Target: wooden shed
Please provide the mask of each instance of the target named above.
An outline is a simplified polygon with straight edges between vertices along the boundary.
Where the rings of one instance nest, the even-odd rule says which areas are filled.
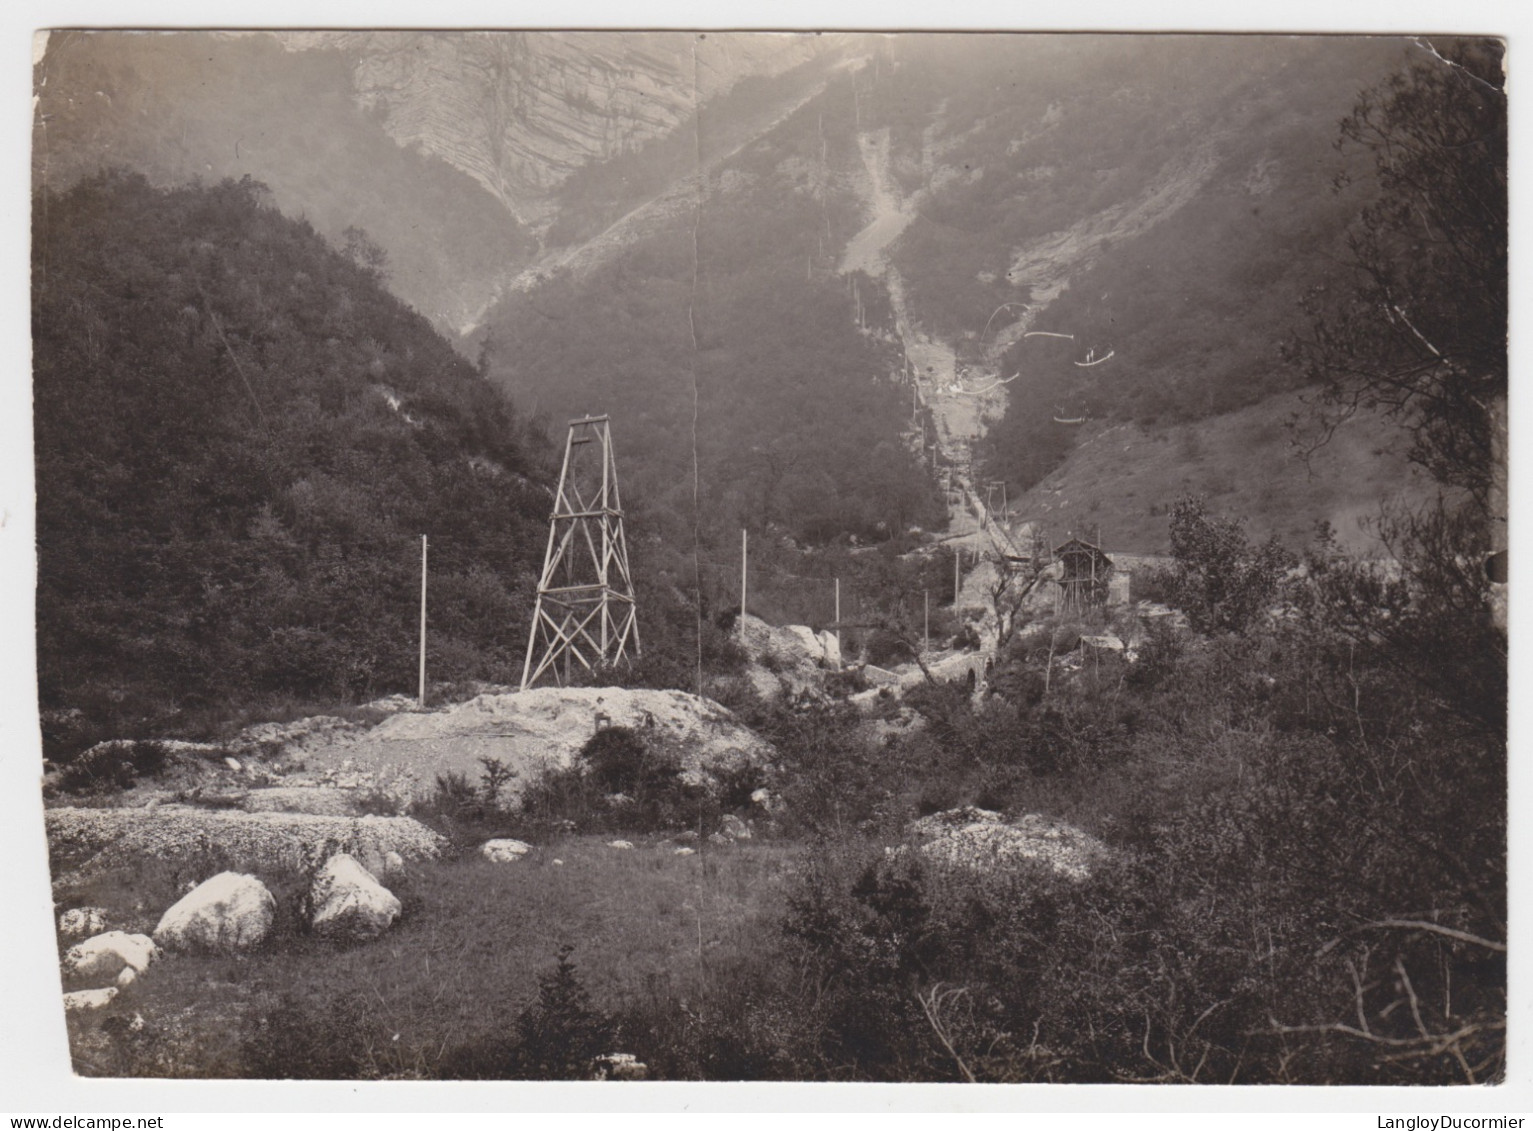
[[[1061,572],[1058,578],[1058,607],[1061,612],[1081,613],[1104,604],[1108,593],[1109,580],[1113,572],[1113,561],[1098,547],[1077,538],[1073,538],[1054,550],[1054,557],[1061,563]]]

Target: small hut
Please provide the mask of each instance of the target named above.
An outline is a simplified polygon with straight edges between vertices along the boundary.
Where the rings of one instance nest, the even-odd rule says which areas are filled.
[[[1063,613],[1081,614],[1104,603],[1108,594],[1109,580],[1113,572],[1113,561],[1098,547],[1077,538],[1073,538],[1054,550],[1054,556],[1060,563],[1058,610]]]

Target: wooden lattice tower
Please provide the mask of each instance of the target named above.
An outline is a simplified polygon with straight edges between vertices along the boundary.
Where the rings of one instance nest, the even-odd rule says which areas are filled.
[[[524,691],[551,671],[556,684],[568,684],[575,661],[587,670],[639,656],[641,649],[608,416],[571,420],[555,499],[521,686]]]

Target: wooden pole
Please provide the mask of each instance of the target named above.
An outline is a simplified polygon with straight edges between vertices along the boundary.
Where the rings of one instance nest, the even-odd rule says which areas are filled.
[[[834,611],[835,615],[837,648],[839,653],[841,647],[841,634],[840,623],[841,619],[840,598],[840,578],[835,578],[835,607]]]
[[[929,623],[929,590],[923,590],[923,651],[930,652]]]
[[[959,600],[961,585],[961,569],[962,547],[955,547],[954,572],[954,592],[953,603],[955,612],[959,605]]]
[[[741,636],[744,637],[746,610],[748,543],[748,531],[742,527],[741,605],[740,612]]]
[[[427,536],[423,534],[421,538],[421,552],[422,556],[421,577],[419,656],[419,686],[418,701],[421,708],[426,706],[426,644],[427,622],[427,581],[428,547]]]

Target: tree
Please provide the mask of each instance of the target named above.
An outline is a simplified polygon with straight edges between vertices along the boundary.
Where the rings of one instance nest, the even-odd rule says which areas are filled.
[[[1283,577],[1294,561],[1275,537],[1258,546],[1252,546],[1240,521],[1209,516],[1202,498],[1185,497],[1173,506],[1170,524],[1171,551],[1175,560],[1170,579],[1175,602],[1186,612],[1194,628],[1202,632],[1221,631],[1242,632],[1276,599]]]
[[[996,622],[997,652],[1001,651],[1012,637],[1017,626],[1017,614],[1043,581],[1046,547],[1041,535],[1035,533],[1029,557],[1024,561],[1015,561],[1003,553],[995,552],[986,554],[984,559],[992,565],[993,570],[986,592]]]
[[[1412,437],[1409,457],[1445,485],[1463,489],[1488,518],[1504,518],[1500,496],[1507,372],[1507,116],[1502,43],[1494,40],[1458,40],[1440,45],[1418,41],[1420,55],[1406,71],[1363,93],[1342,125],[1337,150],[1370,163],[1375,197],[1358,212],[1349,232],[1346,275],[1314,289],[1305,302],[1310,329],[1291,340],[1289,354],[1322,389],[1319,407],[1323,443],[1337,424],[1360,408],[1381,408],[1402,421]],[[1343,173],[1337,191],[1352,191],[1354,179]]]
[[[567,944],[559,949],[555,968],[539,975],[539,998],[520,1013],[514,1025],[518,1043],[509,1074],[513,1078],[550,1080],[589,1079],[594,1059],[608,1049],[613,1036],[611,1022],[591,1004],[590,995],[579,978],[571,958],[574,947]]]

